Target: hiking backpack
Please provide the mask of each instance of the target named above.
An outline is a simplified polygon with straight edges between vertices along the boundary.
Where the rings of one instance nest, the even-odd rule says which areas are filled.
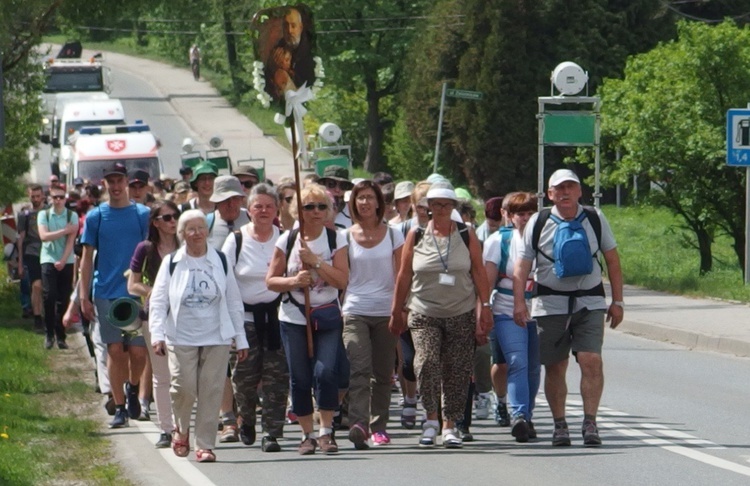
[[[533,228],[532,239],[532,248],[554,264],[554,273],[559,278],[575,277],[590,274],[593,270],[593,262],[600,249],[601,241],[601,222],[594,208],[584,207],[580,215],[571,221],[566,221],[552,214],[550,208],[543,209],[539,214],[538,218]],[[554,236],[552,257],[541,251],[538,244],[542,229],[549,218],[557,225]],[[582,223],[588,217],[597,239],[597,248],[592,255],[587,235]]]

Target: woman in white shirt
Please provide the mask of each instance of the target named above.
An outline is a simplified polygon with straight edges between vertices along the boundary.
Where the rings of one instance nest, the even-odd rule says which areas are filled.
[[[369,432],[374,446],[390,444],[390,438],[386,430],[389,414],[392,376],[396,357],[396,338],[389,330],[390,308],[395,286],[395,278],[404,240],[402,233],[384,223],[385,201],[379,186],[372,181],[366,180],[354,185],[349,203],[352,218],[355,223],[349,230],[350,237],[348,250],[350,266],[349,281],[343,306],[344,322],[343,338],[350,364],[349,407],[349,439],[357,449],[367,449]]]
[[[286,359],[281,342],[278,315],[280,293],[269,290],[264,282],[281,231],[273,223],[279,207],[279,198],[273,187],[261,182],[253,187],[248,202],[248,211],[251,221],[228,236],[222,248],[230,267],[234,270],[244,306],[244,329],[250,347],[248,360],[235,363],[232,373],[232,382],[239,413],[240,437],[245,445],[252,445],[255,441],[256,408],[259,403],[258,388],[261,382],[264,396],[261,419],[262,432],[261,449],[265,452],[281,451],[277,439],[282,437],[289,389],[289,375]]]
[[[216,439],[216,422],[220,407],[231,344],[235,344],[239,362],[247,358],[248,345],[244,330],[242,301],[233,272],[229,272],[225,256],[207,244],[208,228],[206,217],[201,210],[188,210],[183,213],[178,222],[177,235],[185,244],[174,253],[163,259],[151,294],[149,324],[154,353],[162,357],[167,349],[171,379],[170,393],[176,428],[172,440],[172,448],[177,456],[186,457],[189,452],[189,427],[192,410],[197,398],[195,429],[196,461],[201,462],[213,462],[217,459],[213,451]]]
[[[494,233],[485,241],[483,256],[485,268],[490,286],[494,289],[492,297],[492,308],[494,320],[494,332],[499,342],[508,367],[508,399],[511,411],[511,432],[517,442],[525,442],[537,436],[532,421],[536,395],[539,387],[541,370],[539,344],[536,321],[528,321],[524,327],[516,325],[513,319],[514,302],[512,289],[513,272],[519,249],[523,244],[523,232],[532,214],[536,212],[537,200],[534,194],[525,192],[516,192],[506,195],[503,202],[506,219],[512,223],[512,228],[505,227]],[[526,286],[526,298],[530,300],[534,282],[530,278]]]
[[[281,336],[291,377],[292,412],[297,415],[304,435],[297,451],[302,455],[314,454],[318,446],[326,454],[339,452],[332,432],[333,414],[338,405],[339,367],[342,323],[338,301],[338,291],[346,287],[348,279],[347,242],[344,235],[324,226],[333,214],[332,202],[322,186],[313,183],[301,190],[302,210],[299,219],[304,228],[304,239],[296,229],[283,234],[278,240],[266,281],[269,290],[288,294],[282,298],[279,315]],[[316,330],[311,330],[313,349],[312,357],[308,353],[306,321],[304,311],[304,288],[308,288],[311,308],[326,306],[336,317],[323,321]],[[313,407],[311,391],[314,385],[320,419],[318,440],[311,437],[313,430]],[[293,216],[298,216],[296,196],[291,206]]]

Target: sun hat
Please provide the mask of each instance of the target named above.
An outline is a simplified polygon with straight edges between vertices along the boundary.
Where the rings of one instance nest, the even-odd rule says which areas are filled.
[[[455,201],[459,200],[452,185],[446,180],[444,181],[438,181],[432,184],[426,195],[427,200],[440,198],[449,199]]]
[[[194,166],[192,176],[190,180],[191,183],[196,181],[199,176],[206,174],[211,174],[218,177],[218,170],[214,164],[210,162],[206,161]]]
[[[224,176],[219,176],[214,179],[213,193],[209,199],[209,201],[216,203],[222,202],[234,196],[244,197],[246,195],[243,191],[242,185],[236,177],[232,175],[222,175]]]
[[[454,190],[456,194],[459,199],[463,199],[469,201],[473,199],[471,195],[467,189],[463,188],[458,188]]]
[[[580,180],[576,174],[572,170],[568,169],[559,169],[550,176],[549,181],[548,187],[554,187],[566,181],[572,181],[580,184]]]
[[[175,193],[183,193],[188,192],[190,191],[190,187],[188,183],[184,181],[178,181],[175,185],[173,191]]]
[[[258,172],[256,168],[244,166],[232,173],[235,176],[243,175],[253,177],[260,183],[260,177]]]
[[[409,181],[403,181],[398,183],[395,187],[394,196],[394,200],[398,200],[403,198],[410,197],[415,186],[413,182]]]

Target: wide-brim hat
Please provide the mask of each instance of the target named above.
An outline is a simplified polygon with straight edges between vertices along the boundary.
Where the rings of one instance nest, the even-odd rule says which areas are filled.
[[[189,184],[184,181],[179,181],[174,185],[173,192],[178,193],[190,192],[190,188]]]
[[[568,181],[572,181],[580,184],[580,180],[576,174],[572,170],[568,169],[559,169],[550,176],[549,181],[548,187],[554,187],[564,182]]]
[[[222,176],[218,176],[214,181],[214,185],[213,192],[209,200],[215,203],[219,203],[235,196],[245,197],[242,185],[237,177],[230,175],[224,175]]]
[[[353,185],[349,178],[349,170],[344,167],[332,165],[325,168],[322,176],[319,178],[318,183],[325,184],[325,180],[329,179],[338,181],[343,182],[347,182]]]
[[[453,187],[449,182],[445,181],[439,181],[432,184],[426,195],[427,200],[433,199],[437,199],[441,198],[446,199],[450,199],[454,201],[459,200]]]
[[[243,175],[253,177],[260,183],[260,177],[258,172],[256,168],[252,167],[243,167],[233,172],[233,175],[236,176]]]
[[[214,164],[210,162],[202,162],[194,167],[192,176],[189,182],[195,182],[199,176],[206,174],[210,174],[218,177],[218,170]]]
[[[403,181],[398,183],[395,187],[394,194],[394,200],[398,200],[403,198],[410,197],[414,189],[415,185],[410,181]]]

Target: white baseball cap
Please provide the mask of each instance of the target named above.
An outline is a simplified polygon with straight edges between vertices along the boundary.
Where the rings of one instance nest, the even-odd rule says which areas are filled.
[[[568,169],[559,169],[552,174],[549,179],[548,187],[553,187],[558,185],[566,181],[572,181],[580,184],[580,180],[576,174],[572,170]]]

